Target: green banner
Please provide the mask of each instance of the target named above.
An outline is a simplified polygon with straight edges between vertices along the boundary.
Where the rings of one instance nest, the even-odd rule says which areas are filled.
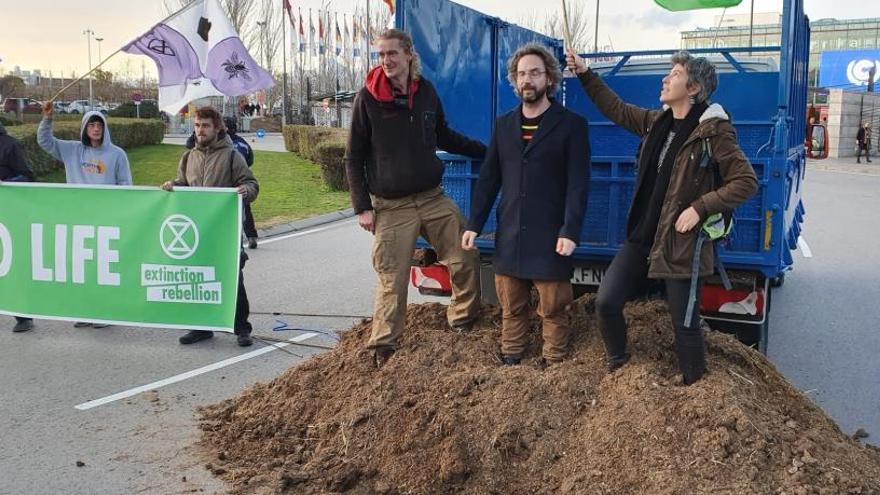
[[[5,182],[0,185],[0,313],[37,318],[140,326],[231,331],[233,327],[239,271],[241,211],[240,198],[233,188],[179,188],[169,193],[156,187],[89,186],[51,184],[14,184]]]
[[[702,9],[725,8],[736,6],[740,4],[742,0],[655,0],[655,3],[668,10],[673,11],[678,11]]]

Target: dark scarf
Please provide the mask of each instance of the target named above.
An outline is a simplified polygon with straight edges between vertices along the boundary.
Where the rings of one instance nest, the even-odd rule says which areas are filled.
[[[659,156],[674,122],[672,110],[670,109],[662,114],[655,123],[651,131],[646,138],[644,153],[647,161],[645,165],[651,167],[658,167]],[[699,124],[699,119],[709,106],[704,102],[695,104],[688,113],[670,145],[661,168],[672,167],[676,156],[683,145]]]

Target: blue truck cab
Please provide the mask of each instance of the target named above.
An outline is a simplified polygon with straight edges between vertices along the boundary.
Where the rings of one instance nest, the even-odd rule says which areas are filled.
[[[733,288],[726,291],[718,280],[708,279],[701,296],[701,315],[712,327],[735,333],[745,342],[766,351],[772,290],[782,285],[786,273],[793,268],[792,250],[796,249],[805,214],[801,197],[806,165],[803,132],[805,128],[809,37],[809,22],[803,11],[803,0],[784,0],[781,47],[694,49],[692,53],[710,57],[719,69],[719,86],[711,100],[721,104],[731,117],[742,149],[753,166],[760,185],[758,193],[734,211],[735,227],[730,237],[719,245],[721,258],[733,281]],[[496,118],[515,107],[519,101],[507,80],[507,60],[524,42],[537,41],[550,47],[564,65],[562,42],[446,0],[399,0],[395,25],[412,35],[425,75],[436,86],[452,128],[488,143]],[[595,289],[626,235],[626,221],[637,174],[635,157],[640,139],[602,116],[584,92],[577,78],[568,75],[557,97],[564,106],[588,118],[592,154],[588,201],[581,241],[573,255],[576,267],[572,279],[578,294]],[[668,71],[671,50],[582,54],[586,58],[613,62],[593,64],[606,83],[626,101],[647,108],[659,108],[658,94],[662,78]],[[446,194],[455,200],[465,217],[470,214],[472,193],[479,175],[480,161],[439,152],[446,167],[443,184]],[[492,269],[496,215],[492,214],[477,242],[481,257],[484,300],[495,302]],[[442,267],[413,267],[413,284],[430,294],[450,285],[442,277]],[[660,8],[646,2],[646,8]],[[421,239],[420,247],[429,248]]]

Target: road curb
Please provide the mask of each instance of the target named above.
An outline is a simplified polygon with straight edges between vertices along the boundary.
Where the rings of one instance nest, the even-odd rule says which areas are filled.
[[[269,238],[277,236],[309,229],[353,217],[354,213],[353,208],[334,212],[278,225],[272,227],[268,229],[258,230],[260,238]]]

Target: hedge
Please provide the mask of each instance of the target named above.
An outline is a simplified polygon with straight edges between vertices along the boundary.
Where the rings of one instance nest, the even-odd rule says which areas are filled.
[[[139,146],[155,144],[160,144],[164,138],[165,124],[160,120],[112,118],[109,121],[112,142],[126,150]],[[7,132],[22,143],[29,162],[36,174],[43,174],[61,166],[54,158],[39,147],[36,140],[38,124],[26,124],[7,128]],[[53,133],[56,138],[70,140],[80,140],[80,122],[53,122]]]
[[[4,127],[17,126],[23,123],[19,120],[18,120],[15,114],[4,114],[0,113],[0,125],[3,125]]]
[[[346,142],[339,140],[330,140],[319,143],[315,148],[314,153],[316,157],[315,161],[320,165],[323,179],[326,185],[333,191],[348,191],[349,189],[345,168],[344,157],[346,146]]]
[[[132,102],[127,102],[108,112],[111,117],[124,118],[137,118],[138,114],[138,107]],[[143,101],[140,106],[139,114],[141,119],[156,119],[160,118],[160,111],[156,103],[151,101]]]
[[[348,191],[348,185],[343,158],[344,157],[348,133],[347,129],[301,125],[285,125],[282,131],[286,149],[319,164],[324,182],[333,191]]]
[[[296,153],[303,157],[313,161],[317,161],[315,150],[318,144],[329,140],[336,141],[346,141],[349,132],[345,129],[302,125],[287,125],[283,127],[283,135],[286,149]]]

